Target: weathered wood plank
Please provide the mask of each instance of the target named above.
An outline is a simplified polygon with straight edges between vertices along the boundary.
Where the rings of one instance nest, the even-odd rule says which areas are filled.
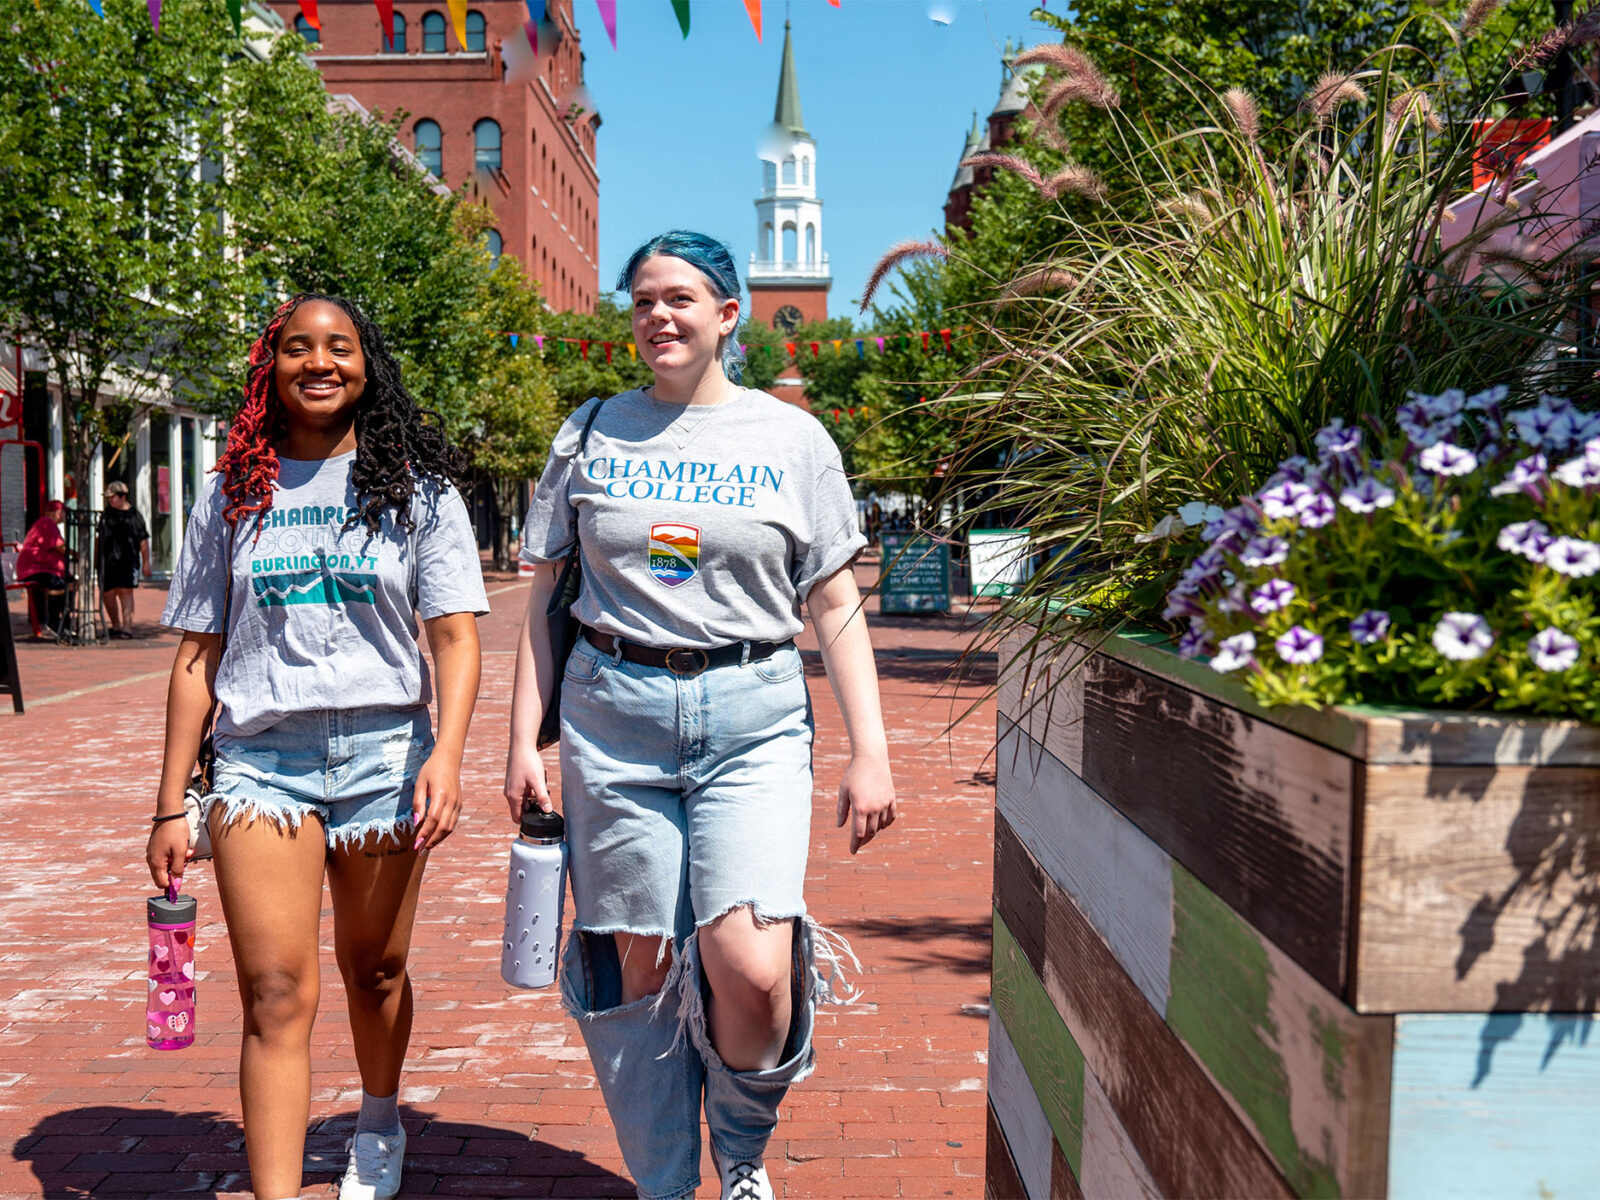
[[[1600,768],[1373,766],[1366,771],[1359,916],[1353,993],[1358,1009],[1370,1012],[1592,1011],[1600,997],[1600,942],[1594,913],[1600,900]]]
[[[1036,975],[1042,972],[1046,913],[1044,904],[1043,871],[1034,857],[1025,850],[1010,822],[997,808],[995,815],[993,890],[995,907],[1009,928]]]
[[[991,1101],[986,1108],[985,1200],[1029,1200]]]
[[[1389,1178],[1391,1200],[1503,1200],[1507,1198],[1592,1197],[1600,1193],[1600,1021],[1592,1015],[1407,1015],[1396,1017],[1393,1112]]]
[[[1177,864],[1173,865],[1172,993],[1166,1020],[1272,1157],[1296,1193],[1303,1196],[1373,1196],[1383,1192],[1392,1023],[1387,1017],[1359,1017]]]
[[[1031,658],[1026,648],[1027,639],[1017,633],[1004,638],[999,648],[1000,677],[997,705],[1000,716],[1021,728],[1036,743],[1043,746],[1070,770],[1080,771],[1083,740],[1083,664],[1088,650],[1077,644],[1071,645],[1053,659],[1043,654]]]
[[[1160,1192],[1096,1078],[1089,1072],[1085,1078],[1085,1124],[1081,1182],[1082,1194],[1088,1197],[1121,1200],[1159,1200]]]
[[[1052,1142],[1051,1173],[1051,1189],[1050,1193],[1052,1200],[1085,1200],[1085,1195],[1058,1142]]]
[[[1045,988],[1081,1050],[1087,1070],[1099,1079],[1111,1106],[1162,1194],[1185,1197],[1290,1196],[1290,1189],[1269,1158],[1197,1062],[1152,1007],[1063,890],[1046,881],[1047,933]]]
[[[1201,692],[1256,719],[1268,722],[1351,756],[1377,764],[1449,765],[1600,766],[1600,727],[1580,722],[1490,714],[1421,710],[1396,706],[1353,705],[1321,710],[1286,707],[1267,708],[1258,704],[1236,679],[1216,674],[1200,661],[1180,659],[1164,635],[1133,632],[1105,642],[1102,652],[1124,663]]]
[[[1082,1105],[1084,1062],[1082,1053],[1003,920],[996,913],[994,927],[992,982],[992,1014],[997,1014],[1024,1069],[1051,1128],[1070,1162],[1077,1165],[1082,1151]],[[1027,1183],[1027,1165],[1018,1160]],[[1007,1114],[1001,1111],[1003,1123]]]
[[[1166,853],[1050,754],[1011,725],[997,746],[997,825],[1003,820],[1056,884],[1071,896],[1158,1013],[1165,1012],[1168,990],[1167,972],[1172,925],[1170,869]],[[996,887],[1000,887],[1001,866],[997,847]],[[1015,931],[1020,941],[1029,935]]]
[[[1025,1067],[1004,1024],[995,1009],[991,1008],[988,1071],[988,1100],[998,1122],[1023,1194],[1033,1200],[1046,1200],[1050,1193],[1050,1147],[1055,1139],[1050,1123]]]
[[[1354,766],[1350,758],[1102,655],[1085,667],[1083,780],[1331,990],[1343,995],[1346,957]]]

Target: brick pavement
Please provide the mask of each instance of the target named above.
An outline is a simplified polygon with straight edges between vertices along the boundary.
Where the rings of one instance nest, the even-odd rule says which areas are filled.
[[[235,1072],[241,1013],[220,908],[209,869],[192,870],[189,890],[200,899],[198,1041],[185,1052],[155,1053],[144,1046],[142,897],[151,891],[141,854],[159,760],[164,679],[176,638],[155,632],[146,640],[93,648],[20,645],[27,715],[0,714],[0,798],[12,817],[0,826],[0,852],[11,865],[0,888],[0,1139],[0,1196],[248,1196]],[[838,712],[814,653],[807,656],[818,721],[818,786],[807,900],[816,916],[851,939],[864,964],[862,1001],[820,1016],[817,1073],[790,1094],[768,1159],[780,1196],[975,1197],[982,1194],[992,803],[992,706],[946,735],[943,729],[958,706],[944,680],[962,642],[957,619],[879,618],[870,605],[903,817],[890,833],[853,861],[830,816],[845,749]],[[509,827],[499,795],[521,587],[504,576],[489,584],[496,611],[482,623],[486,673],[463,774],[469,813],[430,865],[411,963],[417,994],[415,1032],[401,1099],[409,1143],[405,1195],[632,1196],[583,1047],[552,990],[516,993],[498,978],[498,938]],[[331,1196],[360,1096],[327,921],[323,924],[323,1008],[314,1037],[313,1105],[304,1196]],[[159,594],[141,591],[143,619],[154,620]]]

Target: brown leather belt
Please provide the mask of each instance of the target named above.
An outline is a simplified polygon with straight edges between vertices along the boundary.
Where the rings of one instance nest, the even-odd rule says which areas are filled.
[[[642,665],[667,668],[678,676],[693,677],[710,668],[764,659],[793,644],[792,639],[782,642],[756,641],[736,643],[712,649],[686,648],[661,649],[633,643],[583,625],[583,637],[598,650],[607,655],[616,655],[620,644],[622,660]],[[748,645],[748,658],[744,649]]]

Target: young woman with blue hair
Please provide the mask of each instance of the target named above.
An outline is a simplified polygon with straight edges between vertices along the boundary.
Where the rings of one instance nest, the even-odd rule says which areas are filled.
[[[842,944],[808,916],[802,895],[811,821],[813,724],[802,660],[793,640],[809,612],[852,747],[839,791],[837,824],[849,822],[852,854],[895,819],[895,802],[870,641],[851,567],[864,544],[837,448],[814,417],[739,382],[739,282],[729,250],[708,236],[676,230],[649,240],[628,259],[617,285],[631,296],[634,337],[653,384],[580,407],[560,430],[526,518],[522,559],[536,566],[517,661],[506,791],[513,821],[529,806],[552,807],[536,737],[556,679],[546,615],[562,559],[578,552],[585,586],[572,610],[584,631],[565,666],[561,696],[560,762],[576,926],[562,961],[563,1002],[580,1025],[639,1196],[653,1200],[692,1197],[699,1182],[701,1104],[725,1200],[757,1200],[774,1195],[762,1161],[783,1095],[812,1069],[815,1006],[835,997]]]

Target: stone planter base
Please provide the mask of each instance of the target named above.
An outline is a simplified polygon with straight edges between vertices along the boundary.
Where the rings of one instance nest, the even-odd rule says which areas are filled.
[[[1583,724],[1384,710],[1260,710],[1236,684],[1164,650],[1119,637],[1073,673],[1008,670],[1000,695],[988,1187],[990,1197],[1265,1196],[1526,1197],[1600,1195],[1600,1037],[1594,1036],[1600,977],[1600,729]]]

